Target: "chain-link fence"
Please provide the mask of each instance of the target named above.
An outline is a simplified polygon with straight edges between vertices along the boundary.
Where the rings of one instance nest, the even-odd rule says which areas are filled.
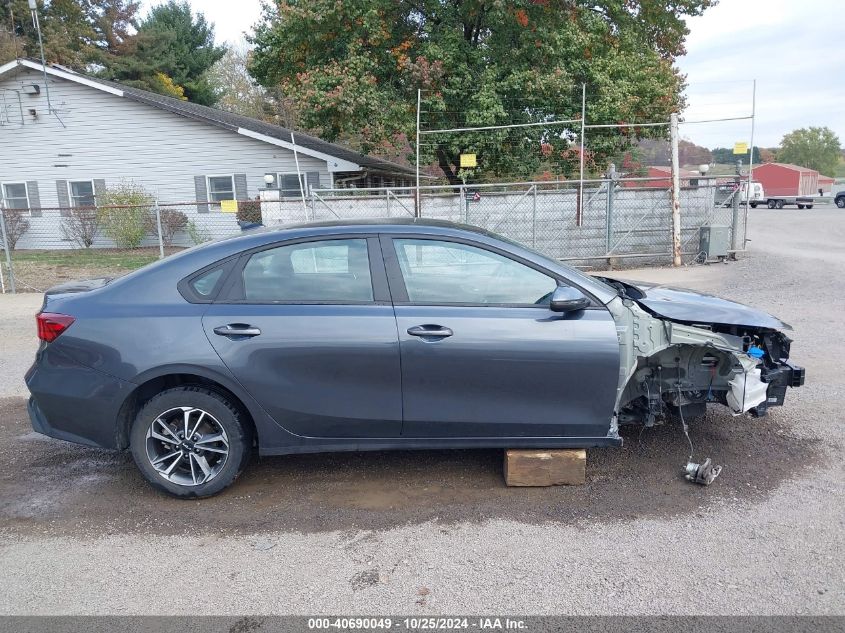
[[[0,269],[2,291],[42,291],[56,284],[76,279],[119,276],[184,248],[214,239],[236,234],[246,225],[260,223],[260,201],[240,201],[238,212],[224,212],[219,203],[199,202],[167,203],[151,200],[141,205],[104,205],[93,207],[14,209],[3,208],[0,245],[4,252]]]
[[[326,220],[351,220],[375,217],[424,217],[478,226],[529,246],[554,258],[580,266],[597,268],[625,265],[638,260],[642,263],[666,263],[672,261],[672,195],[668,177],[553,182],[534,182],[482,185],[421,187],[418,204],[413,188],[335,189],[313,190],[305,200],[282,200],[263,203],[264,221],[270,224]],[[704,224],[732,227],[735,220],[730,198],[720,194],[725,185],[715,178],[687,179],[681,181],[680,202],[682,256],[687,262],[700,258],[699,230]],[[744,216],[740,215],[733,243],[738,251],[744,247]]]
[[[143,204],[69,208],[3,209],[0,246],[4,249],[0,280],[3,291],[39,291],[71,279],[117,276],[191,245],[234,234],[261,223],[270,226],[308,221],[412,217],[439,219],[481,227],[533,248],[552,257],[581,267],[601,268],[672,262],[673,253],[671,184],[664,177],[481,185],[421,187],[418,200],[414,189],[326,189],[309,191],[305,197],[280,198],[277,191],[264,191],[260,201],[187,202],[173,203],[151,200]],[[705,225],[731,227],[734,249],[743,249],[745,234],[744,215],[735,203],[734,184],[711,178],[682,180],[680,189],[681,249],[684,262],[700,259],[699,228]]]

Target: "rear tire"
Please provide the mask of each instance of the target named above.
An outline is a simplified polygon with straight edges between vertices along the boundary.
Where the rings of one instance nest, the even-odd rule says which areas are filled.
[[[776,206],[776,201],[774,200],[769,200],[767,203],[768,208],[770,209],[774,209]]]
[[[784,205],[784,201],[782,200],[777,200],[775,203],[775,208],[778,209],[783,209]]]
[[[252,452],[253,438],[252,428],[238,408],[224,396],[214,391],[198,386],[183,386],[165,390],[149,400],[137,414],[130,433],[130,449],[134,460],[145,479],[155,488],[178,498],[201,498],[216,494],[232,484],[248,462]]]
[[[806,205],[806,209],[811,209],[813,208],[813,204],[808,204],[810,205]]]
[[[799,204],[797,205],[798,209],[804,209],[805,207],[805,205],[801,204]]]

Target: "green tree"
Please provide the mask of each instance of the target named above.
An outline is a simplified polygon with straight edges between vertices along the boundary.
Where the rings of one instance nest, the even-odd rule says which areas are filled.
[[[137,33],[123,41],[118,48],[118,54],[111,59],[103,73],[105,77],[145,89],[173,96],[181,91],[188,100],[205,105],[213,105],[217,97],[214,88],[208,79],[207,72],[225,53],[225,48],[214,44],[214,26],[200,13],[194,15],[187,1],[171,0],[153,8],[145,19],[139,23]]]
[[[654,128],[638,128],[634,123],[667,119],[670,112],[680,109],[683,81],[672,61],[683,52],[684,16],[700,14],[712,0],[562,0],[499,2],[480,0],[446,0],[337,2],[333,0],[279,0],[265,4],[262,21],[256,26],[250,72],[263,86],[280,88],[293,102],[302,125],[330,140],[356,135],[362,151],[369,152],[391,142],[399,146],[415,135],[416,89],[423,89],[423,127],[429,129],[533,123],[580,118],[582,81],[588,86],[587,120],[632,123],[623,129],[589,131],[587,165],[597,167],[610,155],[617,154],[635,137],[664,134]],[[539,126],[510,131],[425,136],[422,163],[436,163],[451,183],[459,180],[459,154],[476,152],[482,174],[520,176],[533,174],[548,164],[564,176],[578,171],[577,125]]]
[[[813,169],[825,175],[832,175],[836,169],[842,154],[840,140],[830,128],[824,127],[810,127],[795,130],[785,135],[782,140],[777,155],[780,162],[789,163]]]

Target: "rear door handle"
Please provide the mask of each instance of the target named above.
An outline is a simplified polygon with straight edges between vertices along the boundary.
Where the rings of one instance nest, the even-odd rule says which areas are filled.
[[[230,337],[252,337],[260,335],[262,331],[258,328],[247,324],[234,323],[214,328],[214,333],[218,335]]]
[[[428,324],[423,324],[425,325],[414,326],[407,329],[407,333],[410,335],[425,338],[445,338],[453,335],[453,331],[449,328],[438,325]]]

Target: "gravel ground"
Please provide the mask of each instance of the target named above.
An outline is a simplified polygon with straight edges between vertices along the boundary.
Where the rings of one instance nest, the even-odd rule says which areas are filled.
[[[794,325],[793,359],[807,367],[807,386],[788,392],[787,405],[761,420],[734,418],[717,406],[691,430],[698,453],[726,466],[722,476],[708,489],[686,484],[678,473],[687,453],[676,424],[627,435],[624,449],[590,451],[586,486],[539,489],[508,489],[502,484],[500,451],[438,451],[302,456],[261,459],[225,494],[201,502],[178,502],[151,491],[134,471],[129,456],[65,444],[30,432],[20,378],[32,358],[37,297],[0,297],[0,563],[0,614],[304,614],[317,613],[402,614],[476,613],[521,614],[845,614],[845,498],[840,461],[845,439],[841,418],[845,381],[835,362],[845,346],[835,326],[842,323],[845,258],[842,212],[755,211],[751,215],[752,255],[735,263],[705,267],[627,271],[618,276],[661,281],[712,292],[769,310]],[[186,577],[195,590],[179,590]]]

